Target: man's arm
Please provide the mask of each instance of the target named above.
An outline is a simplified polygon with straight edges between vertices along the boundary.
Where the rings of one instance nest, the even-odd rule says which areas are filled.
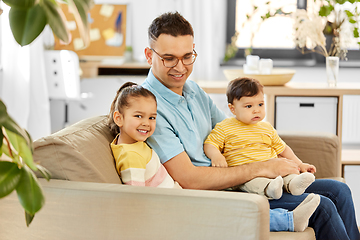
[[[285,176],[292,173],[298,173],[298,166],[292,161],[280,158],[273,159],[263,162],[252,163],[234,167],[223,168],[213,167],[197,167],[192,164],[191,161],[186,152],[183,152],[164,163],[165,167],[173,179],[178,182],[183,188],[190,189],[219,190],[242,184],[256,177],[263,177],[274,178],[280,175]]]

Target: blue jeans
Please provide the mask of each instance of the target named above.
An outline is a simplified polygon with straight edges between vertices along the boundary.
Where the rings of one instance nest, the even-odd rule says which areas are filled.
[[[359,240],[360,236],[356,221],[354,207],[351,192],[346,184],[335,180],[327,179],[319,179],[310,185],[304,194],[300,196],[296,196],[286,193],[278,200],[269,200],[271,210],[272,209],[277,208],[282,208],[291,211],[297,207],[306,197],[308,193],[315,193],[321,195],[321,200],[319,205],[309,220],[309,226],[314,229],[317,240]]]
[[[270,231],[289,231],[293,232],[294,230],[293,214],[292,212],[285,209],[279,208],[275,208],[277,209],[270,209]]]

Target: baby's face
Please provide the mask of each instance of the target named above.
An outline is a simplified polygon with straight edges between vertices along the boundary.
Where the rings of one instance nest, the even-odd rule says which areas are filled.
[[[231,111],[236,117],[236,119],[246,124],[255,124],[261,121],[265,118],[265,111],[264,94],[260,92],[260,93],[254,96],[250,97],[241,97],[239,100],[235,99],[231,105],[229,102],[229,107]]]

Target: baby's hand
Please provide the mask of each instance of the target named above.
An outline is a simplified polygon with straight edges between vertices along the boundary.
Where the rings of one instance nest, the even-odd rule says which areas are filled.
[[[316,167],[313,165],[307,163],[303,163],[298,167],[300,167],[300,171],[301,173],[304,172],[309,172],[314,174],[316,171]]]
[[[212,167],[228,167],[228,165],[225,159],[226,158],[222,156],[214,159],[212,159]]]

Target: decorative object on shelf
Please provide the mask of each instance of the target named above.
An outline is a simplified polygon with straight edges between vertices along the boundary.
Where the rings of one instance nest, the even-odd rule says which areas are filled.
[[[273,67],[273,63],[272,59],[265,58],[261,58],[260,60],[260,57],[256,55],[247,55],[246,58],[246,62],[243,66],[243,70],[245,74],[271,74],[272,72]]]
[[[338,78],[339,68],[339,57],[335,56],[330,56],[326,57],[326,70],[328,85],[330,87],[336,87]]]
[[[269,86],[280,86],[285,84],[291,80],[296,71],[292,69],[282,68],[273,68],[271,74],[245,74],[243,70],[244,69],[224,69],[224,74],[229,81],[239,77],[248,77],[256,79],[260,81],[262,85]]]
[[[40,185],[34,172],[39,171],[48,181],[50,178],[50,173],[42,166],[34,162],[33,157],[33,149],[32,140],[28,132],[22,128],[8,115],[6,107],[0,98],[0,199],[6,197],[15,190],[21,205],[25,211],[25,217],[26,225],[29,226],[37,212],[43,207],[45,200],[41,185]],[[59,6],[58,1],[50,0],[33,1],[21,0],[2,0],[6,5],[10,6],[9,17],[10,28],[17,43],[22,46],[28,45],[36,39],[43,31],[45,26],[49,24],[55,35],[61,39],[64,43],[69,42],[71,38],[68,28],[66,19]],[[92,5],[92,0],[68,0],[64,3],[67,4],[76,18],[82,38],[86,44],[89,44],[89,26],[87,23],[87,13]],[[0,15],[3,11],[0,8]]]

